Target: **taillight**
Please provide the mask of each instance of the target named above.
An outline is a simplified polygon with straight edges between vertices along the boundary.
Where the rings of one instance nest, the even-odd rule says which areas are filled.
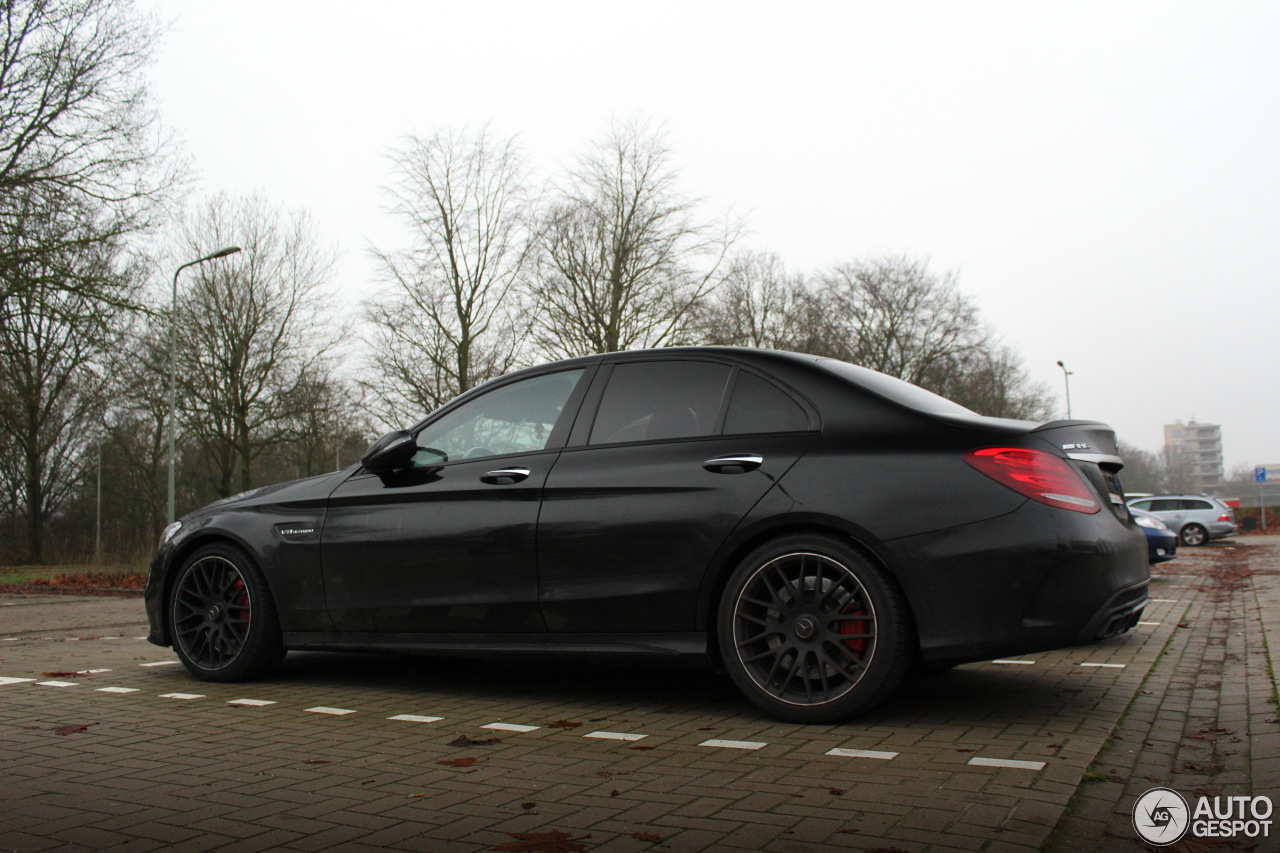
[[[1229,514],[1221,515],[1217,520],[1220,522],[1233,522],[1233,515]]]
[[[1014,448],[986,448],[967,453],[963,458],[967,463],[993,479],[1027,497],[1055,507],[1090,514],[1098,512],[1102,507],[1077,471],[1066,460],[1043,451]]]

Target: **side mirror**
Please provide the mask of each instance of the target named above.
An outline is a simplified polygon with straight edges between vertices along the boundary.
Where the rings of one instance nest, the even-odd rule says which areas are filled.
[[[381,474],[407,465],[413,458],[417,450],[416,441],[410,433],[404,430],[396,430],[386,434],[372,444],[361,459],[362,466],[368,471]]]

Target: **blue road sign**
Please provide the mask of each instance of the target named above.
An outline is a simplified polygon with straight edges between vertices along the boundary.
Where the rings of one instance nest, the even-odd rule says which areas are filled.
[[[1266,482],[1267,476],[1267,471],[1266,467],[1259,466],[1255,468],[1255,480],[1260,483]]]

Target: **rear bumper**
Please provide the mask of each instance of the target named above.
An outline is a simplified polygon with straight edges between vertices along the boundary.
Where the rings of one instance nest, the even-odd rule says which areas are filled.
[[[1137,622],[1145,603],[1149,571],[1146,538],[1132,521],[1127,524],[1105,509],[1090,516],[1028,502],[1011,514],[982,522],[886,543],[890,562],[905,591],[917,621],[921,655],[927,663],[959,663],[1078,645],[1128,630]]]
[[[1237,526],[1232,522],[1211,522],[1208,526],[1208,530],[1210,539],[1215,539],[1222,538],[1237,534]]]

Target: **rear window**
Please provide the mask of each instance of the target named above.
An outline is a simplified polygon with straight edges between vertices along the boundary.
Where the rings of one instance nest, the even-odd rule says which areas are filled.
[[[833,359],[821,358],[816,361],[820,366],[873,392],[900,404],[924,412],[934,414],[959,414],[976,415],[973,411],[941,396],[899,379],[869,369]]]
[[[598,410],[589,441],[591,445],[644,441],[678,439],[710,435],[714,431],[730,373],[729,366],[707,362],[687,361],[653,361],[620,364],[614,367]]]
[[[809,423],[808,415],[790,396],[771,383],[744,370],[739,372],[735,382],[724,428],[724,434],[768,433],[802,431],[808,429]]]

